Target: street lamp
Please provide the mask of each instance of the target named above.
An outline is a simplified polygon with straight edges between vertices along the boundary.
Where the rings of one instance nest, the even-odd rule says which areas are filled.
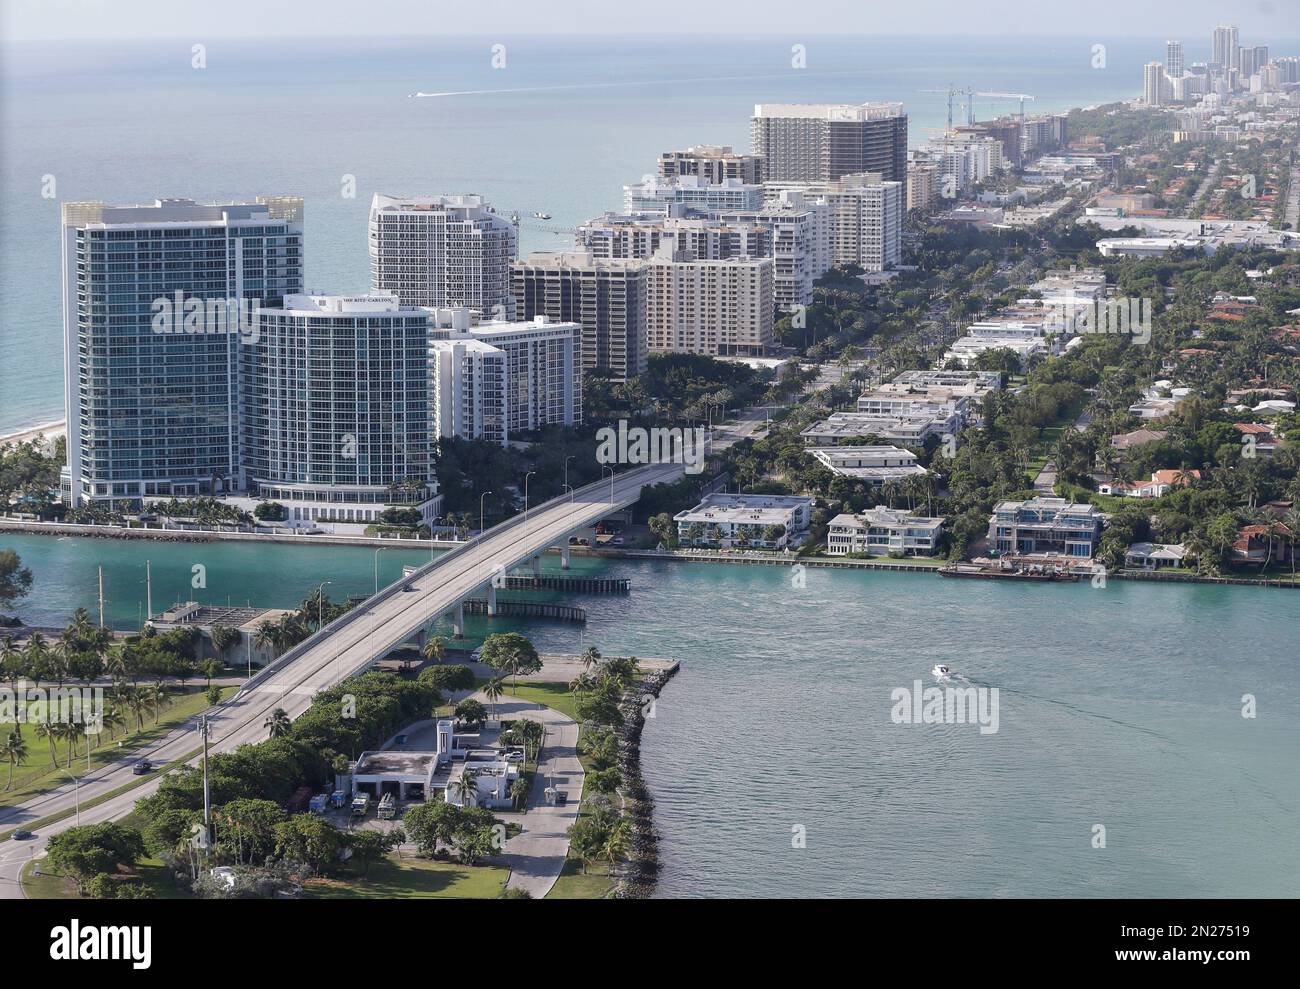
[[[529,512],[529,497],[528,493],[530,477],[534,475],[537,471],[529,471],[525,477],[525,501],[524,524],[525,534],[524,545],[525,553],[528,553],[528,534]]]
[[[323,587],[333,582],[329,580],[324,580],[318,587],[318,632],[323,626]]]
[[[573,459],[575,455],[569,455],[565,457],[564,468],[564,483],[567,488],[568,484],[567,479],[568,475],[568,465],[570,460]]]
[[[377,595],[378,591],[377,565],[379,553],[387,549],[391,549],[393,547],[381,547],[376,548],[374,555],[374,594]]]
[[[481,538],[484,532],[484,500],[486,496],[492,494],[493,492],[489,490],[482,493],[480,497],[480,524],[479,537]]]
[[[610,470],[610,505],[613,506],[614,502],[614,486],[615,470],[612,465],[602,465],[602,470]]]

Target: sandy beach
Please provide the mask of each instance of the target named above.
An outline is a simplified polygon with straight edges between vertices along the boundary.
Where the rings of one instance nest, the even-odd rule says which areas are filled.
[[[45,438],[52,440],[64,435],[66,431],[66,420],[61,419],[16,431],[0,435],[0,445],[11,443],[27,442]]]

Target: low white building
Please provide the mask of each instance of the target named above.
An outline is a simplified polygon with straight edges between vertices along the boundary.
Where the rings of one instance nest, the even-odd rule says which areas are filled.
[[[963,416],[953,405],[923,405],[904,413],[881,415],[859,412],[836,412],[800,431],[807,446],[827,446],[856,438],[875,437],[890,444],[920,447],[932,436],[941,438],[955,435],[964,423]]]
[[[918,516],[902,510],[876,507],[857,514],[839,514],[831,520],[828,527],[827,555],[845,555],[853,553],[867,553],[875,555],[933,556],[940,539],[944,523],[944,518]]]
[[[678,528],[679,542],[685,545],[719,543],[724,546],[737,545],[743,534],[746,545],[757,548],[781,549],[801,542],[811,524],[813,498],[759,494],[713,494],[707,495],[696,507],[673,516]],[[776,527],[780,527],[780,534],[776,535]]]
[[[841,446],[808,449],[808,453],[836,474],[878,485],[905,480],[910,477],[924,475],[927,471],[917,463],[916,455],[907,450],[885,445]]]
[[[1125,555],[1125,567],[1153,570],[1163,567],[1181,568],[1187,553],[1186,547],[1181,544],[1161,544],[1144,542],[1131,544]]]

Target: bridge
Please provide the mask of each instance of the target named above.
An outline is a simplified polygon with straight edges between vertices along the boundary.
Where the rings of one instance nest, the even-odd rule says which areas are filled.
[[[422,638],[428,625],[447,614],[457,615],[464,601],[485,595],[495,605],[494,577],[535,559],[554,545],[566,547],[569,536],[638,501],[644,486],[678,480],[684,471],[680,464],[651,464],[587,485],[501,523],[389,585],[263,668],[232,699],[209,710],[210,751],[218,752],[267,738],[266,717],[280,707],[293,719],[307,708],[316,693],[362,670],[400,643]],[[23,896],[17,880],[21,867],[43,847],[45,839],[79,821],[84,824],[110,820],[130,812],[136,800],[156,788],[156,780],[114,796],[114,791],[138,779],[131,774],[133,762],[145,755],[156,765],[193,757],[197,742],[193,722],[175,730],[150,749],[97,769],[76,784],[64,784],[0,812],[0,830],[22,826],[43,817],[80,808],[79,814],[41,828],[38,840],[25,843],[9,841],[0,846],[0,898]],[[103,802],[88,806],[97,796]]]

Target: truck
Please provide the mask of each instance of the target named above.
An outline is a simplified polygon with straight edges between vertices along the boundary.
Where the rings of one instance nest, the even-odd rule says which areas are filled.
[[[378,805],[377,816],[381,819],[391,819],[395,817],[396,811],[396,801],[392,793],[385,793],[380,800]]]
[[[330,797],[330,804],[335,809],[343,809],[347,804],[347,796],[344,790],[335,790]]]
[[[364,817],[367,813],[370,807],[371,799],[369,793],[360,793],[353,798],[351,806],[351,812],[354,817]]]
[[[328,807],[329,799],[327,794],[317,794],[312,796],[309,803],[309,812],[313,814],[324,815]]]

